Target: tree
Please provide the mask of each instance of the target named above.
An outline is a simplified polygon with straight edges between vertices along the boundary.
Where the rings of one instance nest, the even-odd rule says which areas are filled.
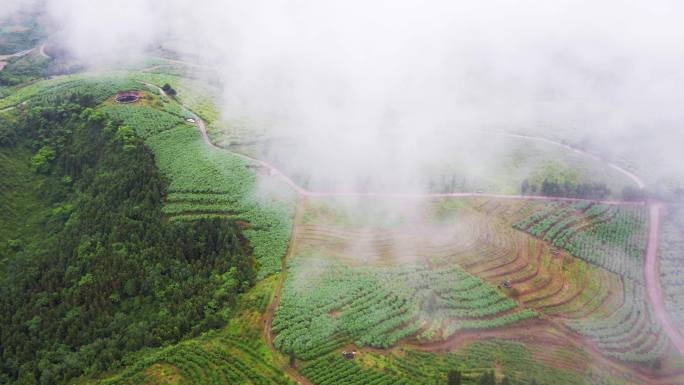
[[[528,179],[524,179],[521,184],[521,194],[524,195],[528,193],[529,190],[530,192],[530,187]]]
[[[49,169],[49,165],[51,161],[55,159],[55,152],[49,146],[43,146],[31,159],[31,168],[34,172],[39,173],[46,173]]]
[[[166,94],[170,96],[175,97],[177,93],[175,89],[171,87],[171,85],[167,83],[165,83],[162,88],[162,89]]]
[[[546,178],[542,183],[541,193],[545,196],[557,196],[559,189],[559,187],[557,183],[550,181]]]
[[[456,370],[450,370],[447,375],[447,384],[450,385],[461,385],[461,373],[460,371],[455,369]]]

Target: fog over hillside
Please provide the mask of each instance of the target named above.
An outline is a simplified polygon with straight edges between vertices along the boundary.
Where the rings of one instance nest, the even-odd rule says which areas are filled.
[[[679,104],[684,98],[684,26],[681,22],[684,5],[675,1],[558,1],[541,3],[528,1],[451,2],[447,1],[204,1],[123,1],[106,3],[83,0],[48,1],[47,7],[59,37],[76,56],[95,66],[161,45],[179,48],[180,59],[217,68],[211,81],[222,86],[223,116],[227,119],[240,119],[279,135],[296,136],[303,144],[297,153],[303,163],[318,165],[312,172],[358,175],[374,168],[372,175],[417,172],[412,166],[451,149],[469,129],[500,130],[529,133],[589,145],[634,167],[654,182],[660,174],[681,179],[684,172],[679,149],[684,141],[684,111]]]

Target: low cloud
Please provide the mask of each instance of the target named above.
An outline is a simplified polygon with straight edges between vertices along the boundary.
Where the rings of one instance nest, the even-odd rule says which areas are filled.
[[[554,138],[565,137],[573,141],[592,144],[604,153],[621,156],[651,175],[684,176],[678,144],[684,143],[684,111],[678,103],[684,99],[684,29],[679,16],[684,14],[684,5],[675,1],[556,1],[543,3],[528,1],[451,2],[447,1],[250,1],[118,1],[114,3],[95,3],[85,0],[52,1],[47,7],[65,44],[82,60],[95,63],[126,57],[163,44],[179,48],[185,60],[199,61],[217,68],[211,81],[223,85],[222,110],[225,121],[247,121],[255,127],[267,128],[273,136],[295,137],[300,145],[289,153],[300,164],[308,165],[307,172],[322,180],[334,174],[340,188],[356,188],[360,179],[391,175],[409,182],[422,164],[443,156],[452,145],[466,140],[483,140],[466,136],[469,129],[527,131]]]

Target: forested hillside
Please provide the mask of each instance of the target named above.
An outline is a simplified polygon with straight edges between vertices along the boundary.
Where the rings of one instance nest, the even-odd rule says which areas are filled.
[[[82,374],[90,374],[115,367],[126,354],[148,347],[162,346],[224,324],[239,293],[252,286],[256,276],[254,260],[235,223],[224,218],[168,223],[161,210],[167,184],[156,168],[153,155],[130,128],[111,123],[105,115],[92,109],[94,99],[87,95],[73,95],[68,98],[7,112],[0,118],[0,209],[3,213],[0,219],[0,382],[54,384]]]

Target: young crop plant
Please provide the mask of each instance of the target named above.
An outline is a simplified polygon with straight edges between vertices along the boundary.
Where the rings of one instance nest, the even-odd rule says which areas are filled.
[[[537,313],[531,310],[518,310],[515,302],[505,297],[489,284],[457,267],[432,270],[420,263],[391,267],[351,267],[326,259],[300,256],[289,263],[289,272],[280,303],[273,322],[273,330],[277,335],[274,341],[275,347],[284,352],[294,351],[300,358],[311,359],[335,349],[346,342],[352,342],[358,347],[369,346],[388,349],[402,339],[421,333],[423,339],[447,338],[458,330],[502,327],[536,317]],[[442,323],[442,319],[447,328],[442,331]]]
[[[664,295],[665,304],[669,313],[677,324],[680,332],[684,332],[684,220],[684,207],[680,206],[672,205],[667,207],[666,214],[661,224],[658,249],[658,255],[659,269],[661,276],[661,283],[665,296]]]
[[[102,108],[111,118],[122,122],[135,130],[138,135],[144,138],[152,136],[179,125],[184,124],[184,120],[181,116],[172,114],[168,112],[145,105],[141,104],[111,104]]]
[[[593,204],[584,201],[575,203],[529,203],[534,209],[526,209],[528,214],[514,224],[514,228],[528,233],[566,250],[575,256],[623,276],[641,282],[643,274],[642,268],[647,236],[647,209],[642,205],[625,206]]]
[[[271,199],[256,198],[257,174],[250,167],[250,162],[229,152],[206,146],[196,127],[184,124],[160,132],[147,138],[146,142],[154,152],[158,166],[170,182],[167,199],[164,211],[172,220],[192,220],[220,216],[230,217],[248,223],[243,231],[248,240],[260,267],[259,276],[264,277],[280,271],[281,259],[285,254],[291,231],[293,202]]]
[[[657,361],[664,355],[669,343],[668,337],[655,321],[645,295],[643,285],[629,280],[625,280],[624,295],[624,301],[617,307],[609,312],[595,312],[586,318],[568,322],[568,326],[575,331],[592,339],[597,347],[607,355],[625,361],[643,363],[652,363]]]
[[[0,110],[21,105],[25,103],[54,103],[58,100],[69,100],[69,98],[85,95],[89,98],[88,103],[92,106],[99,104],[118,92],[128,90],[140,90],[144,85],[124,77],[112,76],[97,77],[86,75],[70,75],[37,82],[24,87],[7,97],[0,99]]]

